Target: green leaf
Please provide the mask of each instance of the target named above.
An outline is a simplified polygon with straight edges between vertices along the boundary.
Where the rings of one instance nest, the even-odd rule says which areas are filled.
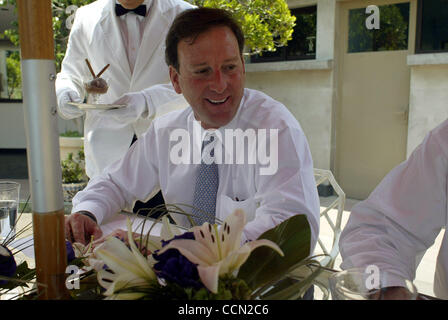
[[[225,9],[231,12],[236,20],[240,23],[245,36],[246,42],[250,54],[260,53],[264,51],[274,51],[276,47],[287,45],[288,40],[291,40],[291,36],[294,29],[296,18],[291,13],[285,0],[253,0],[249,1],[245,0],[187,0],[187,1],[200,7],[208,7]]]
[[[313,285],[314,281],[321,272],[322,270],[319,263],[311,259],[307,259],[303,261],[301,268],[309,268],[310,263],[314,263],[316,268],[314,270],[310,269],[310,273],[303,277],[296,277],[289,274],[285,275],[282,280],[275,284],[275,286],[271,286],[272,289],[266,292],[264,289],[259,291],[258,293],[263,293],[260,298],[264,300],[282,300],[301,299],[307,290]],[[254,295],[258,296],[257,293]]]
[[[276,243],[283,251],[285,257],[281,257],[278,253],[267,247],[260,247],[254,250],[246,262],[241,267],[238,274],[238,278],[240,278],[246,282],[250,288],[255,291],[257,288],[282,277],[294,266],[309,256],[310,252],[311,230],[307,219],[305,215],[295,215],[274,228],[267,231],[260,236],[259,239],[267,239]]]

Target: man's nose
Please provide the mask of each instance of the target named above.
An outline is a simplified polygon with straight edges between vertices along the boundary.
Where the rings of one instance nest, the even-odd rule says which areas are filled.
[[[210,85],[210,89],[218,93],[223,93],[227,86],[227,82],[226,77],[219,69],[218,71],[214,72],[213,77],[211,80]]]

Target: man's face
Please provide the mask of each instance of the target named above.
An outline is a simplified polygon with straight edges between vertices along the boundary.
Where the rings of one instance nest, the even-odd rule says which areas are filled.
[[[144,0],[118,0],[123,7],[127,9],[134,9],[136,8],[144,2]]]
[[[240,54],[237,40],[230,28],[223,26],[217,26],[199,35],[192,44],[184,39],[179,42],[178,47],[179,72],[170,65],[170,78],[177,93],[182,93],[193,109],[196,120],[201,122],[204,129],[218,128],[227,124],[232,120],[236,113],[243,95],[245,78],[244,62]]]

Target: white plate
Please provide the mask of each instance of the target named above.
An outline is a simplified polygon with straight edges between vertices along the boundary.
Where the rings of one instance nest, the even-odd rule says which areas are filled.
[[[95,104],[81,103],[69,102],[69,104],[77,107],[80,109],[84,110],[88,109],[103,110],[117,109],[122,108],[127,106],[123,104]]]

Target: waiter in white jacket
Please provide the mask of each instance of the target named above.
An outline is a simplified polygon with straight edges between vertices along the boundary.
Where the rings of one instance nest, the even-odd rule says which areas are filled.
[[[340,247],[343,260],[341,267],[345,269],[353,267],[366,267],[370,265],[376,265],[380,271],[391,272],[408,279],[414,280],[417,267],[426,250],[431,246],[442,229],[446,230],[448,218],[447,196],[448,192],[447,178],[448,174],[448,119],[431,131],[411,155],[408,160],[399,165],[388,174],[366,200],[359,203],[353,208],[348,222],[340,237]],[[443,241],[438,256],[434,281],[434,292],[438,298],[448,299],[448,235],[445,230]],[[397,284],[395,287],[388,288],[386,292],[386,298],[395,299],[405,297],[405,290]]]
[[[68,43],[66,54],[56,81],[56,89],[59,115],[66,120],[83,116],[84,112],[68,102],[83,102],[85,94],[83,81],[92,77],[84,59],[89,59],[93,69],[97,74],[105,65],[111,64],[102,76],[108,80],[109,89],[106,94],[101,95],[98,103],[124,103],[128,106],[120,112],[120,117],[108,116],[105,111],[93,110],[85,111],[84,138],[84,145],[86,160],[86,173],[91,179],[101,174],[106,167],[123,156],[133,140],[134,135],[138,137],[147,130],[152,119],[159,115],[159,111],[145,93],[126,93],[142,90],[156,84],[169,82],[168,69],[164,61],[164,40],[171,23],[177,14],[193,6],[181,0],[98,0],[77,10]],[[169,91],[161,90],[161,97],[155,97],[155,101],[169,98]],[[186,106],[181,103],[177,106],[170,104],[173,109]]]

